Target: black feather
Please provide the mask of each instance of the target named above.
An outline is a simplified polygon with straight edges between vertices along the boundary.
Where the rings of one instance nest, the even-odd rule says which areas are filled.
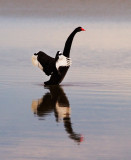
[[[55,59],[49,56],[45,53],[41,51],[40,51],[36,54],[34,55],[38,55],[37,59],[42,66],[43,68],[43,72],[45,72],[45,74],[49,76],[49,75],[53,74],[51,73],[56,71],[55,60]]]

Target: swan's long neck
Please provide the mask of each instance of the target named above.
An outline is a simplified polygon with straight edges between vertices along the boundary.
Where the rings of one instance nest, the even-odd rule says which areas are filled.
[[[77,32],[75,29],[69,36],[66,41],[63,53],[64,56],[69,57],[70,56],[70,52],[72,43],[74,37]]]

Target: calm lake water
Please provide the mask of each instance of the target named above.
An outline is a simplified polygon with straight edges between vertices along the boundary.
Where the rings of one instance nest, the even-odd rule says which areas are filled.
[[[92,21],[84,19],[58,18],[21,18],[1,17],[0,32],[0,100],[1,104],[0,109],[0,159],[7,160],[73,160],[84,160],[88,159],[93,160],[131,160],[131,154],[130,152],[131,148],[131,23],[124,21]],[[43,82],[50,78],[46,76],[40,70],[32,66],[31,59],[32,54],[41,50],[54,57],[58,50],[62,51],[67,37],[77,26],[82,26],[86,31],[77,34],[74,39],[71,52],[72,64],[64,80],[59,87],[44,87]]]

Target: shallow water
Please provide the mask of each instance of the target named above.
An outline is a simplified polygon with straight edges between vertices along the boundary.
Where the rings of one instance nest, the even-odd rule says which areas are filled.
[[[131,24],[127,22],[96,21],[86,21],[86,19],[69,19],[66,17],[63,19],[57,17],[48,19],[49,18],[32,19],[34,18],[5,18],[1,17],[0,32],[1,37],[0,46],[0,99],[1,105],[0,120],[0,158],[6,160],[27,160],[31,159],[52,160],[80,159],[105,160],[124,160],[122,159],[130,160],[131,156],[130,152],[131,148],[131,87],[131,45]],[[40,50],[44,51],[49,55],[54,56],[58,50],[62,50],[67,37],[73,29],[80,25],[86,29],[86,32],[78,33],[74,39],[71,52],[71,56],[73,63],[68,72],[64,80],[59,87],[44,87],[43,82],[49,79],[39,69],[32,66],[31,61],[32,54]]]

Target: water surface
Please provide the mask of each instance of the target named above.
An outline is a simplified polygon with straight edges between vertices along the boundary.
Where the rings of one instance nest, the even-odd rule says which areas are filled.
[[[51,18],[48,17],[38,18],[19,17],[1,16],[0,33],[1,37],[0,42],[0,100],[1,104],[0,119],[0,158],[6,160],[27,160],[31,159],[50,160],[73,160],[71,159],[82,160],[88,159],[95,160],[124,160],[122,159],[130,160],[131,140],[131,75],[131,24],[126,21],[101,21],[97,19],[92,21],[82,18],[67,19],[66,14],[64,18],[55,16]],[[43,82],[49,79],[39,69],[32,66],[31,61],[32,54],[40,50],[44,51],[51,56],[55,56],[56,52],[63,49],[65,41],[74,28],[81,25],[86,31],[77,34],[74,40],[71,52],[71,56],[73,63],[64,80],[59,87],[44,87]]]

